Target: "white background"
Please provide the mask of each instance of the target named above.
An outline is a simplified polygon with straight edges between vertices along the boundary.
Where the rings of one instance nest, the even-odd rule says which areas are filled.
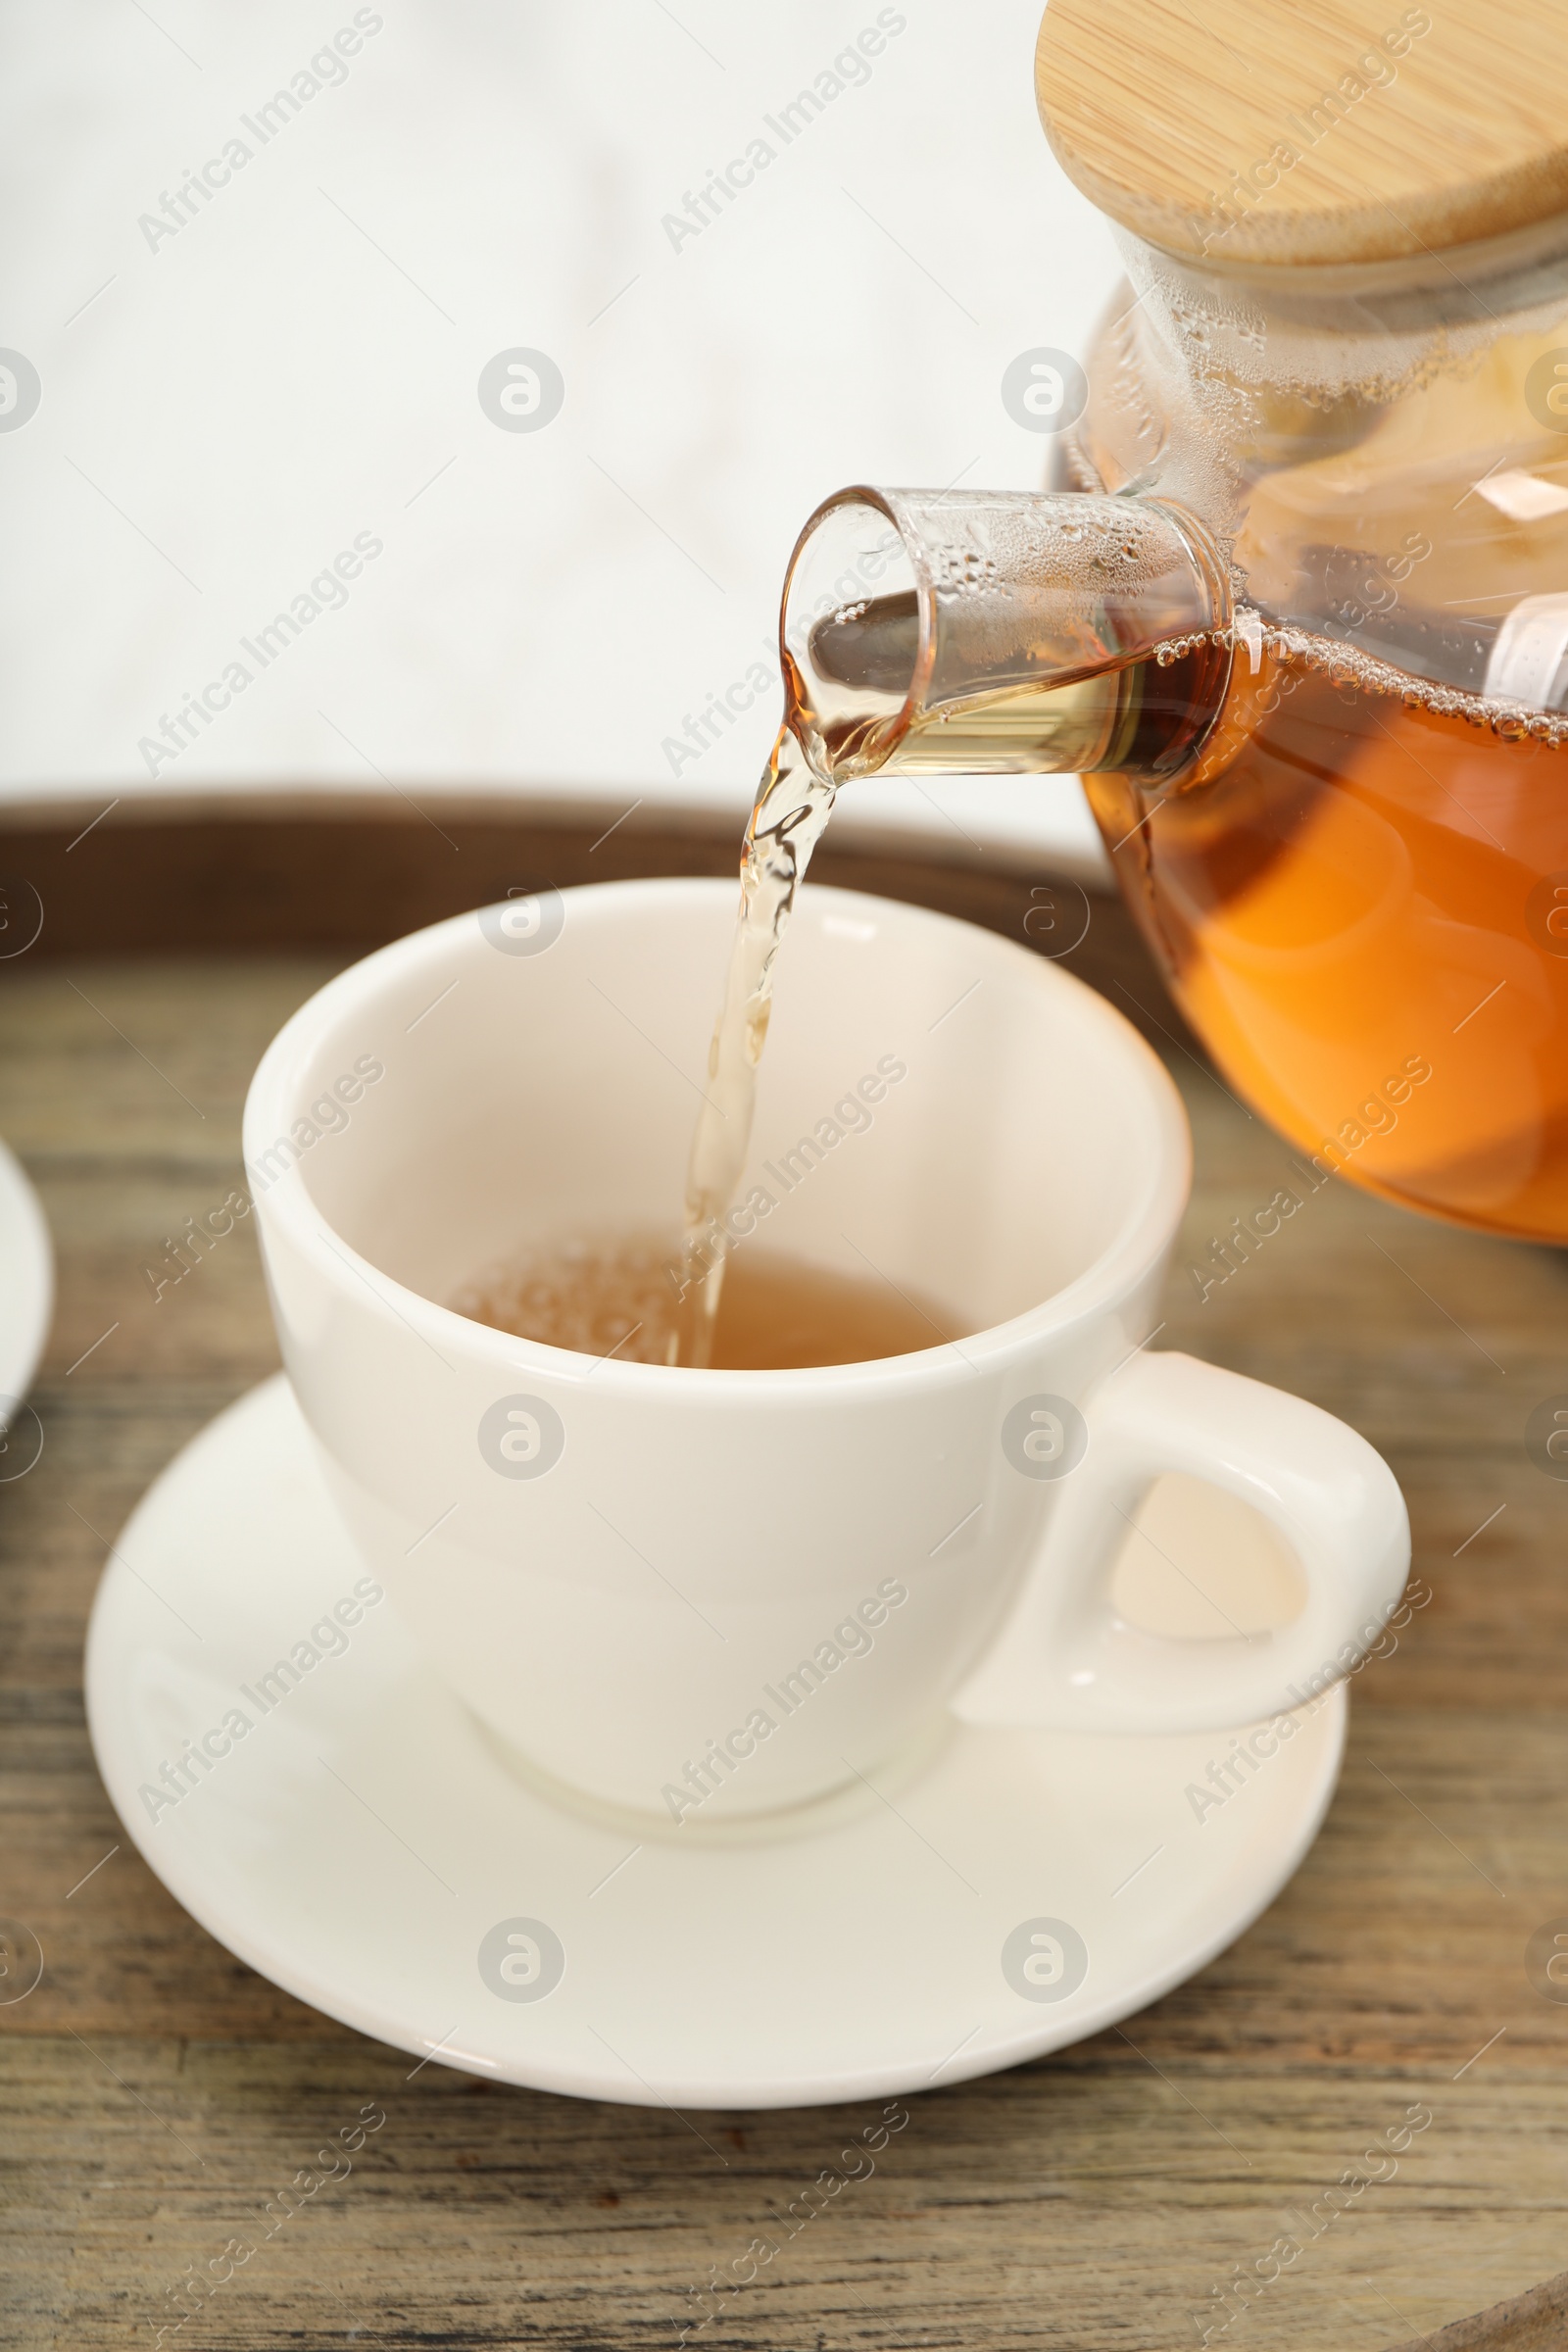
[[[1109,233],[1052,160],[1033,108],[1034,0],[907,0],[882,56],[786,149],[763,125],[879,16],[875,0],[377,0],[382,28],[265,147],[242,125],[355,16],[352,0],[10,0],[0,220],[8,293],[0,343],[27,355],[43,382],[38,414],[0,440],[0,794],[14,802],[277,787],[584,796],[600,807],[722,805],[739,822],[776,720],[776,691],[677,777],[663,743],[771,648],[782,566],[806,514],[845,480],[1032,487],[1050,445],[1008,418],[998,390],[1006,362],[1033,345],[1080,351],[1117,273]],[[926,825],[966,858],[976,842],[1095,856],[1072,783],[868,785],[836,823]],[[385,553],[153,781],[137,741],[240,654],[239,647],[365,531]],[[503,432],[480,410],[475,383],[486,361],[513,345],[544,349],[564,371],[565,406],[541,432]],[[760,134],[781,152],[718,220],[674,249],[662,218]],[[237,133],[255,152],[195,218],[152,250],[137,220]]]

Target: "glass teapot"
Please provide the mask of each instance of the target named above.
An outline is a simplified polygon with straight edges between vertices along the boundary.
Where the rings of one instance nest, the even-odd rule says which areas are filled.
[[[1132,0],[1052,0],[1037,71],[1046,128],[1068,172],[1115,219],[1128,271],[1088,355],[1086,400],[1054,442],[1054,488],[1038,495],[843,490],[810,517],[791,563],[781,626],[792,728],[812,764],[838,782],[878,772],[1080,772],[1123,891],[1179,1002],[1228,1080],[1319,1164],[1407,1205],[1513,1236],[1568,1242],[1568,61],[1549,0],[1452,0],[1444,14],[1345,0],[1329,25],[1303,24],[1282,6],[1207,2],[1202,21]]]

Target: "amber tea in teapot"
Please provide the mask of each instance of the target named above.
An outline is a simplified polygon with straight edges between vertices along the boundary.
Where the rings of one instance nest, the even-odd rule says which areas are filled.
[[[1122,0],[1052,0],[1041,34],[1037,81],[1046,127],[1065,169],[1116,220],[1128,276],[1087,360],[1087,403],[1056,439],[1054,489],[1035,495],[845,490],[810,517],[790,567],[782,623],[792,756],[831,790],[883,772],[1080,772],[1124,892],[1183,1008],[1226,1076],[1298,1147],[1352,1180],[1420,1209],[1518,1236],[1568,1241],[1568,50],[1548,0],[1498,12],[1466,0],[1440,13],[1342,0],[1306,21],[1281,0],[1211,0],[1200,26]]]
[[[888,773],[1081,773],[1122,889],[1180,1004],[1226,1076],[1320,1165],[1414,1207],[1521,1237],[1568,1241],[1568,56],[1550,0],[1519,0],[1505,17],[1474,0],[1384,19],[1372,0],[1335,0],[1305,21],[1287,0],[1212,0],[1201,24],[1123,0],[1052,0],[1038,49],[1040,110],[1060,162],[1118,224],[1128,276],[1090,356],[1083,413],[1065,416],[1049,492],[840,491],[811,515],[792,557],[779,625],[787,710],[743,844],[741,905],[691,1157],[667,1360],[711,1362],[727,1253],[725,1214],[745,1158],[777,954],[798,887],[841,787]]]

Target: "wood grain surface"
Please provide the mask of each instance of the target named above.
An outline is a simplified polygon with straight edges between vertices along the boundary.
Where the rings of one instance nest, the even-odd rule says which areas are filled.
[[[1090,933],[1106,986],[1144,1002],[1193,1114],[1199,1174],[1161,1340],[1285,1386],[1347,1417],[1389,1455],[1410,1498],[1417,1572],[1431,1593],[1391,1656],[1356,1677],[1345,1781],[1317,1847],[1273,1908],[1206,1972],[1123,2028],[1023,2069],[916,2099],[881,2166],[689,2340],[746,2347],[1061,2347],[1164,2352],[1202,2341],[1251,2352],[1561,2344],[1561,2294],[1447,2336],[1437,2332],[1562,2268],[1568,2184],[1568,2011],[1526,1975],[1530,1936],[1568,1914],[1567,1488],[1533,1465],[1523,1440],[1531,1407],[1568,1388],[1568,1259],[1426,1224],[1333,1183],[1203,1302],[1186,1264],[1285,1181],[1283,1147],[1195,1059],[1112,904],[1095,900]],[[7,2271],[0,2344],[79,2349],[154,2341],[180,2314],[172,2292],[238,2238],[259,2249],[166,2344],[674,2347],[690,2297],[834,2156],[855,2109],[682,2117],[539,2096],[411,2062],[301,2006],[227,1954],[184,1914],[127,1846],[90,1760],[81,1705],[81,1632],[108,1542],[177,1446],[277,1362],[253,1243],[243,1226],[155,1307],[140,1269],[169,1234],[238,1181],[238,1113],[251,1067],[284,1015],[344,960],[343,953],[117,955],[112,923],[91,954],[16,958],[0,983],[0,1127],[38,1185],[59,1246],[60,1308],[35,1398],[47,1441],[36,1469],[0,1490],[0,1910],[41,1940],[43,1982],[0,2010],[0,2141]],[[1432,2125],[1268,2284],[1268,2252],[1414,2103]],[[387,2118],[343,2178],[261,2245],[263,2205],[368,2101]],[[1021,937],[1029,896],[979,877],[975,912]],[[926,872],[926,895],[952,906],[972,880]],[[1254,2280],[1247,2303],[1217,2294],[1241,2270]],[[361,936],[388,927],[362,906]]]
[[[1094,203],[1134,232],[1176,254],[1284,267],[1412,259],[1553,219],[1568,205],[1568,59],[1555,0],[1448,0],[1430,9],[1376,0],[1050,0],[1036,47],[1036,92],[1043,124],[1061,166]]]

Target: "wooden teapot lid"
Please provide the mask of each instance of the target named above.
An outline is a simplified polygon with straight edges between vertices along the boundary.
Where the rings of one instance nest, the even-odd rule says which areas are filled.
[[[1498,236],[1568,213],[1568,30],[1560,0],[1051,0],[1038,39],[1036,80],[1039,109],[1051,144],[1069,176],[1101,209],[1139,236],[1176,255],[1232,265],[1304,266],[1387,262]]]

